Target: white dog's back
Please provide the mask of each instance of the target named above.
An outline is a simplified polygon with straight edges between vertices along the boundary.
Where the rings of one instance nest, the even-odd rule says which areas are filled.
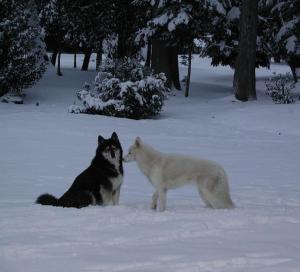
[[[164,154],[161,166],[162,170],[163,179],[171,183],[175,183],[175,181],[182,181],[184,185],[187,181],[196,181],[199,179],[206,177],[213,177],[219,174],[224,171],[222,167],[214,162],[203,159],[200,159],[189,156],[178,154]]]

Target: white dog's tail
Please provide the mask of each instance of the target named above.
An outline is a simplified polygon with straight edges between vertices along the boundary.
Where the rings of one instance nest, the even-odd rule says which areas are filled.
[[[221,179],[226,186],[227,193],[226,194],[226,202],[228,206],[228,208],[235,208],[235,205],[231,198],[229,186],[228,177],[225,171],[226,170],[223,170],[223,174]]]
[[[209,207],[211,207],[217,209],[231,209],[235,208],[235,205],[232,200],[230,196],[228,180],[226,173],[222,168],[222,171],[220,171],[219,175],[213,178],[207,180],[203,189],[203,185],[199,184],[199,191],[204,201],[207,205]]]

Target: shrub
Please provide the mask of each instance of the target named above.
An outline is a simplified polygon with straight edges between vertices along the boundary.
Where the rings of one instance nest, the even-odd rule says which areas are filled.
[[[265,83],[266,87],[266,94],[269,95],[276,104],[290,104],[295,102],[293,98],[290,93],[291,91],[295,86],[295,84],[292,76],[290,73],[284,74],[286,75],[280,74],[275,74],[274,72],[274,75],[268,79]]]
[[[83,106],[78,106],[74,105],[69,108],[69,112],[78,113],[98,114],[119,117],[124,117],[134,119],[142,119],[152,117],[159,114],[161,112],[168,89],[166,86],[166,78],[164,74],[153,74],[149,69],[142,66],[136,59],[124,58],[125,59],[113,61],[109,59],[100,67],[100,71],[96,77],[93,88],[89,84],[85,84],[82,89],[77,92],[78,99],[83,102]]]

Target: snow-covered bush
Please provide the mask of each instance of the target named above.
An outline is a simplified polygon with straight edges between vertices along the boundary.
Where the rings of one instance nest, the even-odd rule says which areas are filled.
[[[289,73],[285,74],[285,75],[281,74],[277,74],[273,73],[275,74],[267,80],[265,84],[266,86],[266,94],[269,95],[276,104],[290,104],[295,102],[293,98],[290,93],[293,88],[295,87],[295,84],[292,75]]]
[[[100,67],[100,71],[96,77],[93,88],[88,84],[84,85],[83,89],[77,92],[78,99],[83,102],[83,106],[78,106],[74,105],[69,108],[69,111],[75,113],[82,113],[97,114],[135,119],[143,119],[158,115],[161,111],[168,89],[165,84],[167,80],[164,74],[153,74],[149,69],[142,66],[137,59],[125,58],[121,60],[106,60],[104,64]]]

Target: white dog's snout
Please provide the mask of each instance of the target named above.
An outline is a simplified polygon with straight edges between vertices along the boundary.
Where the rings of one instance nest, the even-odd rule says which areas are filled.
[[[128,153],[123,159],[124,162],[130,162],[131,160],[130,156]]]

